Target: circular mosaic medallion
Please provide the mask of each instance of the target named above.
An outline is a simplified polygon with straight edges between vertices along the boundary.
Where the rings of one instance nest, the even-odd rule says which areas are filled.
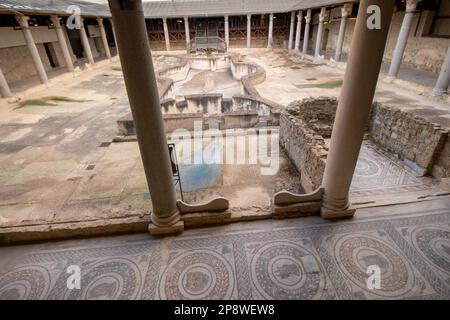
[[[96,300],[109,300],[113,299],[126,300],[134,299],[138,296],[139,289],[142,283],[142,278],[138,267],[133,261],[122,258],[109,258],[96,263],[87,270],[81,270],[81,290],[67,290],[65,298],[68,299]]]
[[[381,272],[381,289],[377,290],[370,290],[371,293],[389,297],[393,297],[403,295],[411,289],[414,284],[414,276],[411,268],[408,262],[401,257],[394,248],[381,240],[364,235],[349,235],[341,238],[335,243],[335,256],[338,265],[344,273],[350,280],[363,289],[368,290],[367,281],[369,277],[367,273],[368,267],[374,265],[379,267]]]
[[[43,299],[47,296],[51,280],[49,271],[45,268],[41,266],[28,266],[22,267],[13,270],[0,277],[0,300],[26,300],[24,299],[36,300]]]
[[[374,161],[368,158],[361,156],[360,156],[357,162],[357,163],[354,174],[358,176],[368,177],[373,176],[377,176],[379,173],[381,169],[378,164]]]
[[[252,280],[256,288],[261,295],[268,299],[312,299],[320,297],[325,281],[323,275],[324,274],[317,260],[309,251],[298,244],[286,241],[277,241],[265,245],[258,249],[253,258],[251,264]]]
[[[183,253],[173,260],[162,275],[159,288],[161,299],[230,299],[232,294],[234,283],[233,271],[229,263],[221,256],[215,252],[210,250],[197,250]]]
[[[412,232],[412,238],[414,245],[425,258],[435,266],[439,268],[446,273],[450,273],[450,231],[445,229],[430,227],[419,227]]]

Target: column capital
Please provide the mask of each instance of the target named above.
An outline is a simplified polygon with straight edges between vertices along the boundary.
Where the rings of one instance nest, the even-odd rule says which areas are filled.
[[[295,13],[293,10],[291,13],[291,21],[294,21],[295,19]]]
[[[95,19],[99,22],[99,23],[103,21],[103,18],[99,17]]]
[[[353,4],[349,3],[345,3],[341,9],[341,17],[349,17],[351,14]]]
[[[269,15],[269,20],[273,21],[274,15],[275,14],[271,13]]]
[[[185,22],[187,22],[189,19],[189,17],[187,16],[185,16],[183,17]]]
[[[22,28],[29,28],[29,24],[28,23],[29,17],[24,15],[17,15],[15,16],[16,20]]]
[[[227,21],[228,21],[229,17],[228,15],[224,15],[224,20]]]
[[[303,18],[303,12],[301,11],[299,11],[297,15],[297,18],[299,22],[301,22]]]
[[[248,14],[246,15],[248,20],[251,19],[252,14]]]
[[[327,16],[326,7],[323,7],[322,6],[321,11],[319,15],[319,22],[324,22],[326,20]]]
[[[308,23],[308,25],[311,21],[311,16],[312,12],[311,9],[308,9],[307,12],[307,14],[305,18],[306,23]]]
[[[167,17],[162,17],[163,23],[166,24],[167,22]]]
[[[406,0],[406,12],[410,12],[416,10],[417,4],[422,0]]]
[[[51,17],[50,15],[50,21],[54,24],[52,25],[56,28],[60,28],[61,27],[60,18],[58,16],[54,15],[52,15]]]

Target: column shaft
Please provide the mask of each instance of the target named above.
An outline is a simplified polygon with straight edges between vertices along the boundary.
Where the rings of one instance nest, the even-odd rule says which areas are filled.
[[[412,24],[414,15],[414,11],[416,8],[418,0],[407,0],[405,15],[403,20],[394,51],[388,74],[391,77],[397,77],[401,64],[404,52],[406,47],[409,34]]]
[[[164,35],[165,37],[166,50],[169,51],[171,50],[170,43],[169,33],[168,31],[167,18],[164,17],[163,20]]]
[[[305,27],[303,45],[302,52],[303,54],[307,54],[309,38],[310,25],[311,21],[311,9],[307,9],[307,14],[305,18]]]
[[[274,16],[272,12],[269,16],[269,22],[268,39],[268,43],[267,48],[272,48],[273,46],[273,20]]]
[[[109,47],[109,45],[106,34],[103,22],[103,19],[99,18],[97,20],[99,27],[105,53],[107,58],[110,59],[111,59],[111,55]]]
[[[43,64],[37,48],[32,35],[28,22],[29,17],[25,16],[17,16],[16,18],[20,25],[23,33],[24,38],[28,48],[40,81],[45,84],[48,83],[48,78]]]
[[[319,23],[316,41],[315,52],[314,54],[316,57],[320,55],[322,42],[323,35],[324,23],[326,16],[326,8],[322,6],[321,11],[319,17]]]
[[[190,34],[189,25],[189,21],[188,17],[184,17],[185,34],[186,42],[186,47],[189,53],[190,39]]]
[[[288,50],[293,49],[293,44],[294,34],[295,28],[294,30],[295,24],[295,12],[291,12],[290,29],[289,33]]]
[[[302,19],[302,11],[299,11],[298,15],[297,16],[297,24],[295,41],[295,45],[294,49],[298,51],[300,50],[301,29]]]
[[[80,29],[80,38],[85,56],[88,61],[88,63],[92,65],[94,64],[94,60],[90,46],[88,38],[86,32],[84,24],[84,20],[85,19],[81,18]]]
[[[251,45],[251,15],[249,14],[247,14],[247,49],[250,49]]]
[[[6,79],[1,69],[0,70],[0,92],[2,97],[8,98],[13,97],[13,95],[10,89]]]
[[[335,120],[333,128],[330,147],[323,179],[324,194],[322,216],[331,218],[348,215],[344,212],[349,206],[349,200],[348,195],[354,171],[368,120],[380,69],[388,30],[392,15],[391,14],[394,4],[394,0],[361,0],[350,51],[350,55],[345,74],[343,86],[339,99]],[[377,5],[381,10],[381,29],[368,29],[366,21],[373,13],[367,13],[367,8],[372,5]]]
[[[224,16],[224,24],[225,40],[227,48],[228,51],[229,45],[229,18],[228,16]]]
[[[63,54],[64,59],[67,69],[71,72],[75,71],[74,70],[73,62],[71,57],[65,37],[59,18],[56,16],[51,16],[51,20],[55,29],[55,30],[61,50]]]
[[[346,4],[342,7],[341,12],[341,19],[339,32],[336,49],[335,55],[335,59],[336,61],[340,61],[342,52],[343,45],[345,37],[345,34],[347,19],[350,14],[351,6],[351,4]]]
[[[175,224],[179,219],[179,213],[177,208],[175,190],[173,182],[171,165],[165,132],[156,80],[141,1],[131,0],[127,1],[121,0],[109,0],[110,7],[116,29],[121,61],[125,83],[136,130],[141,155],[153,206],[152,217],[152,223],[161,226]]]
[[[446,93],[448,89],[450,82],[450,45],[449,47],[446,56],[446,57],[444,61],[437,81],[432,93],[436,96],[439,96]]]
[[[109,19],[111,26],[114,38],[114,40],[117,52],[118,54],[118,46],[117,41],[114,24],[113,25],[113,20],[111,19]]]

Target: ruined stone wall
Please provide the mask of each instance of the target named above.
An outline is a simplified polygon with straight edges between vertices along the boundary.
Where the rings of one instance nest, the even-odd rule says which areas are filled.
[[[444,129],[438,124],[430,122],[424,118],[409,112],[390,106],[383,105],[379,103],[374,103],[371,114],[370,124],[370,139],[389,151],[396,154],[407,163],[412,162],[421,167],[415,168],[419,174],[425,173],[430,175],[433,171],[433,167],[440,155],[444,145],[447,141],[448,131]],[[440,175],[438,171],[446,171],[444,170],[434,170],[436,174]],[[447,162],[447,171],[449,164]],[[441,161],[446,162],[442,158]]]
[[[370,118],[368,122],[367,129],[370,139],[381,147],[395,154],[408,166],[419,174],[429,174],[436,178],[444,178],[449,177],[450,169],[450,147],[449,130],[442,127],[410,112],[401,110],[395,107],[382,104],[375,102],[372,108]],[[321,185],[328,150],[323,139],[331,136],[331,131],[337,106],[336,98],[321,97],[317,98],[308,98],[293,102],[280,114],[280,144],[285,150],[291,160],[301,174],[302,185],[307,192],[314,190]]]
[[[288,156],[301,175],[302,186],[306,192],[311,192],[320,186],[322,182],[323,173],[325,168],[326,159],[328,152],[327,146],[325,144],[324,139],[307,126],[305,122],[296,115],[290,114],[290,110],[287,109],[286,112],[282,112],[280,116],[280,144],[285,150]]]

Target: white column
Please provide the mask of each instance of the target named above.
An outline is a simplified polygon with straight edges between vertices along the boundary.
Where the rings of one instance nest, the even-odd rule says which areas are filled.
[[[434,96],[439,96],[444,94],[447,93],[448,88],[450,83],[450,45],[449,47],[446,56],[445,60],[444,61],[437,81],[435,87],[434,87],[432,92]]]
[[[290,29],[289,33],[288,50],[294,49],[293,48],[294,30],[295,24],[295,12],[291,12]]]
[[[272,48],[273,46],[273,20],[274,16],[272,12],[269,16],[269,22],[268,39],[268,43],[267,48]]]
[[[69,50],[62,27],[59,17],[55,16],[51,16],[50,18],[53,24],[63,56],[64,58],[65,64],[67,68],[70,72],[74,72],[74,67],[72,59]]]
[[[111,26],[114,38],[114,40],[117,52],[118,54],[118,46],[116,38],[115,28],[113,23],[112,19],[109,19]]]
[[[307,9],[307,14],[305,18],[305,27],[303,45],[302,52],[303,54],[307,54],[309,38],[309,34],[311,19],[311,9]]]
[[[412,24],[415,10],[417,5],[420,0],[406,0],[406,9],[405,14],[394,51],[388,74],[391,77],[397,77],[400,67],[404,52],[406,47],[409,34]]]
[[[180,216],[176,201],[176,197],[172,174],[171,163],[168,149],[155,74],[143,11],[142,2],[138,1],[108,0],[116,29],[121,61],[126,88],[135,126],[140,151],[153,206],[151,217],[153,224],[160,226],[172,226],[180,220]]]
[[[366,130],[383,56],[383,52],[392,15],[394,0],[361,0],[350,50],[351,54],[347,65],[342,89],[340,95],[331,137],[331,142],[323,179],[324,196],[321,214],[323,218],[332,218],[352,216],[355,211],[349,205],[349,191],[363,138]],[[374,28],[370,30],[367,26],[367,21],[373,13],[367,10],[370,5],[377,5],[381,10],[380,23],[381,29]]]
[[[251,14],[247,14],[247,49],[250,49],[251,45]]]
[[[186,47],[189,52],[190,40],[190,36],[189,23],[189,19],[186,15],[186,17],[184,17],[185,34],[186,42]]]
[[[29,17],[21,15],[23,16],[15,16],[18,22],[21,27],[23,35],[29,51],[32,59],[39,78],[41,82],[45,84],[48,83],[48,78],[43,64],[37,48],[32,35],[28,22]]]
[[[87,59],[89,64],[93,65],[94,64],[94,60],[90,46],[89,42],[84,25],[84,20],[85,19],[81,18],[80,29],[80,37],[84,52],[85,56]]]
[[[346,25],[348,16],[350,16],[352,7],[352,4],[344,4],[344,5],[341,9],[341,19],[339,32],[336,49],[335,55],[335,59],[336,61],[340,61],[345,35]]]
[[[229,18],[228,16],[224,16],[224,24],[225,40],[227,48],[228,51],[229,45]]]
[[[297,15],[297,24],[295,42],[295,50],[298,51],[300,50],[300,43],[301,33],[302,15],[302,11],[299,11]]]
[[[322,42],[323,34],[324,22],[326,18],[326,8],[324,7],[322,7],[319,16],[319,23],[316,41],[315,52],[315,57],[318,57],[320,54]]]
[[[111,55],[107,38],[102,18],[97,18],[97,20],[99,27],[105,53],[107,58],[110,59],[111,59]]]
[[[0,70],[0,92],[2,97],[9,98],[13,97],[13,95],[10,89],[6,79],[1,69]]]
[[[167,18],[165,17],[163,17],[163,24],[165,40],[166,47],[166,51],[170,51],[170,41],[168,29],[167,22]]]

